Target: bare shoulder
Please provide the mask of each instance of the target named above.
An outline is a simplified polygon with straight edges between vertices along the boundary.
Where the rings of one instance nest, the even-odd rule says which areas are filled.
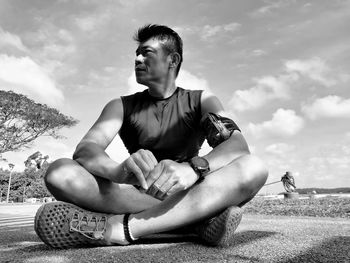
[[[201,112],[203,117],[206,113],[210,112],[218,114],[224,116],[226,115],[225,112],[224,108],[221,102],[216,95],[209,91],[204,90],[202,93],[201,100]]]
[[[121,98],[115,98],[107,103],[104,108],[101,114],[102,115],[111,115],[115,117],[113,118],[123,118],[123,104]],[[105,116],[101,116],[99,117],[103,117]]]
[[[123,106],[121,98],[117,98],[108,102],[104,107],[99,117],[98,118],[83,138],[81,142],[87,141],[91,141],[98,144],[105,148],[106,148],[118,133],[122,125],[123,121]]]

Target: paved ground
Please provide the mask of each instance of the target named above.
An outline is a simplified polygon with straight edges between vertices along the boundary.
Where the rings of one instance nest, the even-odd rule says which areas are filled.
[[[346,219],[299,217],[264,216],[244,215],[242,222],[237,230],[236,237],[233,243],[227,248],[217,248],[207,247],[197,243],[195,237],[167,236],[156,236],[143,240],[140,244],[124,247],[107,247],[60,250],[54,250],[48,247],[38,239],[33,229],[33,218],[38,205],[16,205],[8,206],[0,205],[0,262],[50,262],[54,263],[69,262],[284,262],[350,262],[350,220]]]

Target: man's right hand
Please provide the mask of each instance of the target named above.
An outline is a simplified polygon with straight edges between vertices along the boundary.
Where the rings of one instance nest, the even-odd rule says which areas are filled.
[[[125,160],[120,166],[121,169],[119,174],[115,178],[111,178],[114,182],[136,185],[140,185],[144,190],[149,189],[147,184],[146,179],[149,174],[154,168],[158,163],[152,152],[148,150],[140,149]]]

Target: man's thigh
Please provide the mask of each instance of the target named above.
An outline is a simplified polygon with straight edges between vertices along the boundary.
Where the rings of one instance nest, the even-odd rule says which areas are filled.
[[[108,213],[133,213],[142,211],[151,207],[159,203],[160,201],[148,195],[142,193],[133,186],[124,184],[118,184],[101,177],[95,176],[89,172],[77,162],[71,159],[66,158],[55,161],[48,169],[45,179],[46,185],[49,190],[57,200],[73,203],[84,208],[96,211]]]

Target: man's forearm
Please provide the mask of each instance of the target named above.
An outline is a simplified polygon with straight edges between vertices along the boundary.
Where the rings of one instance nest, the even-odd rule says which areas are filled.
[[[230,163],[234,160],[241,156],[246,155],[250,153],[248,146],[242,136],[240,140],[241,135],[239,131],[235,131],[236,134],[233,135],[228,139],[220,144],[211,151],[207,155],[203,156],[209,163],[210,168],[210,172],[215,171],[225,166]]]
[[[83,142],[77,146],[75,153],[73,155],[73,159],[76,161],[88,171],[92,174],[106,179],[111,180],[112,177],[116,177],[119,172],[120,165],[109,157],[107,154],[100,146],[93,142]]]

